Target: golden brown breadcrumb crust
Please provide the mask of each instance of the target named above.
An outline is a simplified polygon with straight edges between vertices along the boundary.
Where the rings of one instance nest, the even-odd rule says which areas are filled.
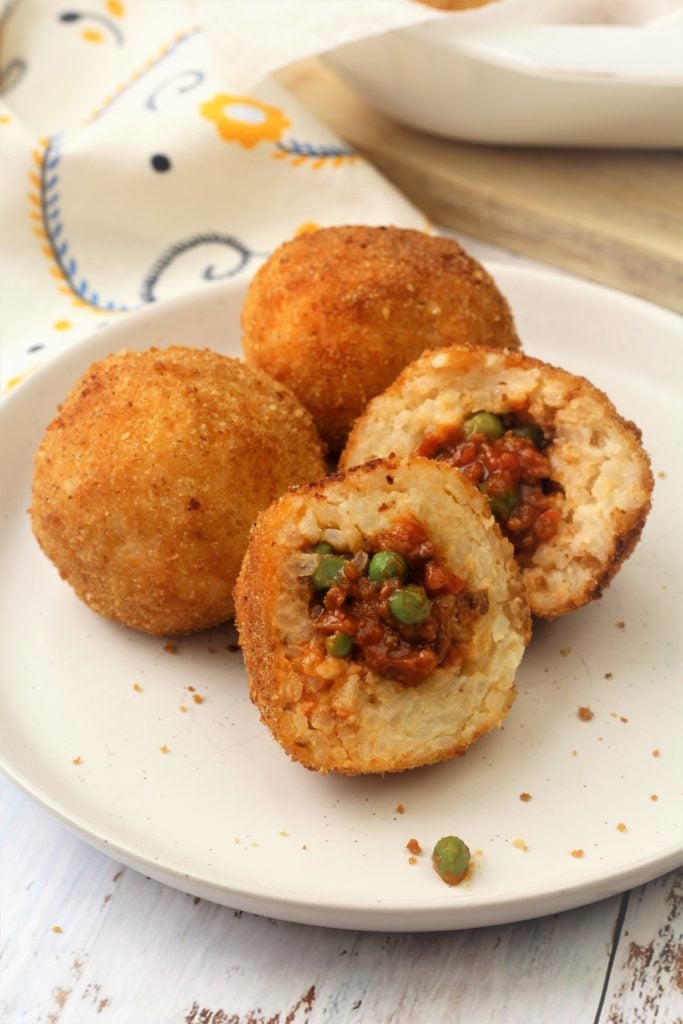
[[[271,733],[291,757],[311,769],[350,775],[399,771],[462,755],[475,740],[500,724],[515,698],[514,675],[530,635],[529,610],[511,546],[503,538],[480,495],[469,483],[440,465],[418,457],[405,462],[394,459],[381,460],[291,491],[257,517],[235,591],[236,616],[252,697]],[[313,543],[333,540],[340,550],[361,551],[368,536],[388,526],[408,511],[419,519],[437,545],[444,564],[463,578],[469,590],[485,590],[489,606],[474,628],[464,665],[437,669],[419,685],[407,687],[395,680],[381,677],[359,662],[315,655],[309,612],[310,586],[300,570]]]
[[[563,487],[562,521],[555,537],[540,545],[522,571],[533,615],[553,619],[598,598],[637,544],[650,509],[653,480],[649,459],[641,444],[641,432],[634,423],[621,417],[606,394],[585,379],[521,353],[454,345],[451,349],[427,352],[407,368],[383,394],[372,401],[355,424],[339,463],[342,469],[391,452],[404,456],[412,452],[435,425],[460,425],[469,414],[482,409],[500,413],[523,406],[552,441],[545,453],[551,462],[552,479]]]
[[[285,387],[236,360],[208,351],[175,346],[143,352],[123,351],[92,365],[70,392],[46,432],[35,457],[31,514],[33,530],[42,548],[83,601],[100,614],[140,630],[159,635],[189,632],[222,623],[234,613],[232,590],[247,541],[248,532],[257,513],[290,486],[318,476],[325,471],[320,442],[308,413]]]
[[[289,386],[311,413],[323,439],[335,451],[341,450],[352,423],[371,398],[383,390],[411,360],[426,349],[459,343],[516,348],[520,347],[509,306],[490,275],[453,240],[395,227],[347,226],[322,229],[303,234],[279,247],[255,275],[248,290],[242,313],[243,345],[246,360]]]

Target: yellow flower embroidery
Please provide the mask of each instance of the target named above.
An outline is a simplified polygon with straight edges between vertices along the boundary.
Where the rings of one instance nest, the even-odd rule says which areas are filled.
[[[100,43],[104,41],[104,35],[100,30],[93,28],[86,28],[81,31],[81,36],[85,41],[95,43]]]
[[[217,132],[225,142],[237,142],[244,147],[251,148],[263,141],[277,141],[290,123],[280,110],[252,98],[218,94],[212,99],[201,105],[199,109],[202,116],[216,123]]]

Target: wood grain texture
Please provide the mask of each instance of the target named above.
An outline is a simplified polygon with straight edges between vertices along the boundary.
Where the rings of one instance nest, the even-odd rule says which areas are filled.
[[[675,991],[661,980],[676,977],[673,941],[680,877],[674,874],[633,891],[614,957],[609,956],[622,900],[617,896],[591,906],[519,924],[470,931],[412,934],[353,932],[288,924],[209,904],[148,879],[85,845],[0,777],[0,838],[3,848],[0,894],[1,955],[0,1019],[9,1024],[383,1024],[593,1024],[602,999],[601,1024],[672,1024],[676,1019]],[[614,967],[607,987],[604,980],[610,962]]]
[[[438,138],[408,128],[370,108],[317,60],[306,60],[279,72],[278,79],[310,110],[360,152],[434,221],[679,311],[683,310],[683,156],[676,152],[576,150],[479,146]]]
[[[683,868],[631,892],[605,994],[604,1009],[597,1024],[683,1024]]]

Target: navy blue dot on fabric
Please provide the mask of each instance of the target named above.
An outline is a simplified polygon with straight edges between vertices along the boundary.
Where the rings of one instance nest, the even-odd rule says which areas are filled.
[[[150,158],[150,162],[153,169],[161,173],[165,172],[171,169],[171,161],[165,154],[155,154]]]

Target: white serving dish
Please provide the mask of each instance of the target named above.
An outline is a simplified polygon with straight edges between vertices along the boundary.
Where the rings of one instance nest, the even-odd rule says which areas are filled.
[[[0,599],[0,768],[30,796],[92,845],[143,873],[199,897],[249,911],[316,925],[402,931],[481,927],[548,914],[607,897],[672,869],[683,861],[683,772],[680,608],[681,560],[677,544],[681,504],[680,323],[674,315],[642,301],[557,274],[492,264],[488,267],[510,301],[526,352],[587,376],[610,394],[622,414],[638,421],[657,476],[653,507],[640,544],[600,601],[555,622],[538,623],[518,676],[519,695],[503,729],[479,741],[464,758],[398,775],[352,779],[317,775],[290,761],[267,732],[251,702],[231,627],[182,639],[170,655],[163,640],[133,632],[97,616],[78,600],[41,552],[31,533],[29,515],[32,455],[59,402],[90,362],[116,350],[184,342],[238,356],[244,285],[214,286],[197,294],[147,308],[99,331],[46,365],[11,393],[0,412],[3,485],[0,506],[0,561],[4,586]],[[430,867],[429,852],[440,835],[459,833],[476,853],[473,877],[455,889],[444,885]],[[416,837],[426,852],[411,866],[405,842]],[[590,706],[595,717],[586,723],[576,714],[579,706]]]
[[[372,106],[410,126],[446,137],[481,143],[517,145],[672,148],[683,147],[683,4],[658,0],[603,4],[605,23],[584,23],[586,4],[567,3],[562,23],[546,24],[511,20],[510,12],[529,17],[529,5],[522,9],[511,0],[502,0],[490,7],[442,18],[418,26],[367,38],[326,53],[324,61]],[[613,23],[621,15],[623,23]]]

